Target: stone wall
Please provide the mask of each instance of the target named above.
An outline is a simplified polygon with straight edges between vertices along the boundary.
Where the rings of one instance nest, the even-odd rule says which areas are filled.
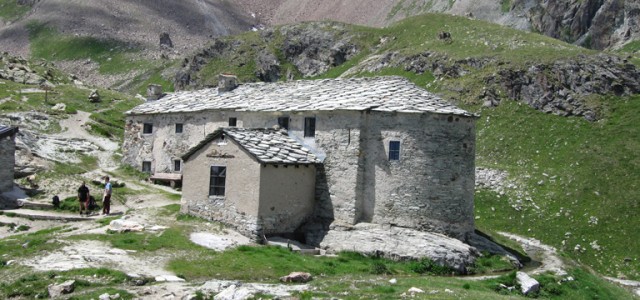
[[[279,233],[292,233],[311,216],[314,208],[315,166],[286,166],[262,165],[249,155],[233,141],[228,138],[214,140],[194,154],[186,161],[183,176],[182,212],[221,222],[233,227],[245,235],[258,239],[263,235]],[[226,166],[225,196],[209,196],[210,166]]]
[[[260,164],[253,160],[239,147],[233,141],[214,140],[190,157],[185,163],[183,179],[182,212],[221,222],[232,226],[247,236],[259,236],[260,228],[258,223]],[[226,173],[225,196],[209,196],[210,170],[211,165],[227,167]]]
[[[277,124],[278,117],[289,116],[289,135],[316,153],[323,162],[316,170],[315,208],[313,217],[324,221],[325,225],[334,222],[350,224],[365,222],[394,225],[442,233],[461,239],[468,233],[474,231],[473,212],[475,138],[475,118],[451,115],[420,113],[390,113],[359,111],[267,112],[236,112],[215,111],[193,113],[128,117],[123,150],[125,162],[139,166],[142,160],[153,160],[154,172],[172,167],[172,159],[180,156],[214,130],[228,125],[228,116],[237,117],[237,127],[254,128],[272,127]],[[391,140],[401,141],[400,161],[388,161],[388,147]],[[304,117],[316,117],[315,137],[304,137]],[[144,122],[154,122],[154,135],[145,135],[140,133]],[[177,138],[173,132],[176,122],[185,124],[182,137]],[[258,221],[242,220],[251,228],[259,228]],[[215,212],[219,214],[235,214],[231,211],[243,211],[237,207],[228,207],[229,212]],[[188,193],[188,177],[183,178],[183,193]]]
[[[461,239],[474,230],[474,217],[475,135],[475,122],[474,118],[435,114],[392,114],[375,112],[370,114],[364,127],[367,131],[362,141],[364,151],[363,190],[363,199],[356,199],[361,221],[382,224],[388,224],[427,231],[442,233]],[[389,160],[389,141],[400,141],[400,160]]]
[[[14,176],[15,154],[15,142],[14,137],[16,137],[11,135],[0,139],[0,166],[2,166],[0,169],[0,193],[6,192],[12,190],[14,185]]]

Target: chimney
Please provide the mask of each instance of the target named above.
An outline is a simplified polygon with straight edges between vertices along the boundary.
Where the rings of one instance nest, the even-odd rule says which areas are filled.
[[[235,75],[225,74],[220,74],[218,78],[218,91],[219,93],[223,92],[227,92],[232,90],[236,88],[238,85],[238,80],[236,76]]]
[[[153,84],[149,84],[147,90],[147,101],[154,101],[159,99],[163,96],[162,87],[161,85]]]

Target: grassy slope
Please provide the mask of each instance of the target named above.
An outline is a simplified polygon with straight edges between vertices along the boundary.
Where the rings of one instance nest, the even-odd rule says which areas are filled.
[[[480,111],[483,117],[478,121],[478,165],[508,171],[530,201],[521,196],[525,207],[524,211],[517,211],[511,206],[519,197],[515,191],[509,195],[511,203],[493,192],[478,190],[477,199],[478,226],[485,231],[510,231],[538,238],[561,249],[569,256],[590,266],[604,274],[616,276],[619,272],[631,278],[640,278],[638,256],[628,250],[637,248],[640,236],[632,229],[638,227],[638,203],[640,175],[638,135],[637,114],[640,110],[638,98],[614,98],[598,97],[583,100],[601,103],[607,117],[598,123],[589,123],[580,118],[566,118],[544,114],[510,102],[496,109],[482,109],[476,105],[477,98],[470,97],[455,100],[462,106],[474,111]],[[386,68],[374,74],[362,72],[356,76],[396,75],[405,76],[419,85],[448,96],[450,87],[460,87],[479,92],[483,87],[482,78],[502,68],[520,67],[598,52],[577,47],[540,35],[513,30],[485,22],[436,14],[411,18],[384,29],[373,29],[346,25],[364,51],[341,66],[333,68],[319,78],[335,78],[371,55],[394,51],[409,55],[430,51],[447,55],[452,60],[470,58],[490,58],[492,63],[461,78],[436,81],[431,74],[415,74],[399,68]],[[247,80],[255,80],[250,69],[239,69],[233,64],[224,64],[222,59],[212,61],[199,76],[213,80],[213,76],[221,71],[239,74]],[[247,33],[239,37],[241,42],[259,43],[258,33]],[[451,32],[453,43],[446,43],[436,38],[439,31]],[[396,37],[383,45],[377,45],[381,37]],[[244,57],[252,57],[251,49],[246,47]],[[275,39],[269,47],[277,49],[279,40]],[[596,251],[590,244],[594,242],[602,248]],[[578,243],[585,251],[573,251]],[[534,203],[541,209],[535,209],[530,202]]]

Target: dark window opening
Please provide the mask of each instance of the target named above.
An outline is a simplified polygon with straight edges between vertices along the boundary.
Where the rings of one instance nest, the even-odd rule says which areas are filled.
[[[143,128],[143,133],[146,134],[151,134],[153,130],[153,124],[149,123],[144,123]]]
[[[289,117],[279,117],[278,120],[278,125],[282,128],[288,130],[289,128]]]
[[[226,171],[226,167],[218,166],[211,166],[210,177],[209,196],[225,196]]]
[[[399,160],[400,156],[400,141],[390,141],[389,144],[389,160]]]
[[[237,125],[237,118],[234,117],[230,117],[229,120],[228,126],[231,127],[236,127]]]
[[[149,173],[151,173],[151,162],[149,161],[143,161],[142,164],[142,172]]]
[[[175,133],[182,133],[183,131],[183,124],[181,123],[176,123],[175,126]]]
[[[305,118],[304,137],[315,137],[316,121],[315,117],[309,117]]]
[[[181,160],[174,160],[174,171],[179,172],[181,171]]]

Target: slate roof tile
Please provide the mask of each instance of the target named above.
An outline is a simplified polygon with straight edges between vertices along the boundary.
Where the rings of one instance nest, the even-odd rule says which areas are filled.
[[[145,103],[138,106],[126,113],[131,115],[189,112],[212,110],[253,111],[298,111],[367,110],[393,112],[422,113],[427,112],[468,116],[474,115],[457,107],[401,77],[373,77],[366,78],[331,79],[319,80],[305,80],[275,83],[253,83],[243,84],[231,91],[220,93],[215,89],[206,89],[195,91],[186,91],[169,94],[159,100]]]

